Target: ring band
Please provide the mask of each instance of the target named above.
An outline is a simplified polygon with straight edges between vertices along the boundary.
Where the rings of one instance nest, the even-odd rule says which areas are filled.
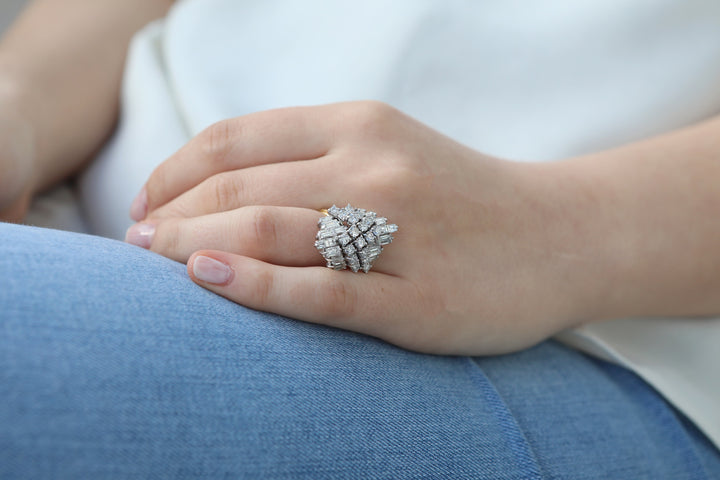
[[[387,223],[387,219],[379,216],[374,212],[352,207],[349,203],[346,207],[340,208],[334,205],[326,210],[320,210],[324,215],[318,222],[319,230],[316,236],[315,246],[327,262],[327,267],[337,270],[342,270],[348,268],[354,272],[362,270],[367,273],[386,245],[390,244],[393,240],[392,234],[398,231],[397,225]]]

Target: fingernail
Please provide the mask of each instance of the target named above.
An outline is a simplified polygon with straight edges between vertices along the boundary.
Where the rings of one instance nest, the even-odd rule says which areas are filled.
[[[226,264],[212,258],[203,256],[197,256],[193,263],[193,273],[198,280],[212,284],[221,285],[229,283],[233,275],[232,269]]]
[[[147,196],[147,192],[144,186],[140,192],[133,201],[131,207],[130,212],[130,216],[134,221],[138,222],[142,220],[146,217],[148,208]]]
[[[129,243],[146,249],[150,248],[156,229],[154,225],[143,223],[137,223],[129,228],[127,231],[125,241]]]

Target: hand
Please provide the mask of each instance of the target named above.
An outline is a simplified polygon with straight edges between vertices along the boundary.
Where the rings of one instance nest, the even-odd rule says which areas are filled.
[[[561,163],[523,164],[493,158],[468,149],[387,106],[372,101],[324,106],[275,110],[224,121],[208,128],[156,169],[132,207],[132,217],[140,222],[128,231],[128,241],[187,264],[190,277],[200,285],[245,306],[368,334],[412,350],[444,354],[493,354],[525,348],[569,326],[593,316],[597,291],[602,291],[602,259],[590,251],[592,234],[587,223],[586,199],[568,178]],[[368,274],[329,270],[314,246],[320,209],[348,204],[377,212],[400,227],[393,243],[386,247]]]
[[[18,222],[22,220],[30,204],[34,188],[34,134],[31,124],[23,118],[18,105],[18,98],[14,89],[0,80],[0,221]]]

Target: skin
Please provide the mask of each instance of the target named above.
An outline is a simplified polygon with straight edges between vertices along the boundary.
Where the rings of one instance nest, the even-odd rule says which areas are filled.
[[[369,334],[408,349],[430,353],[486,355],[520,350],[577,324],[635,315],[711,315],[720,311],[720,257],[716,252],[720,223],[712,217],[720,204],[718,120],[607,152],[544,164],[524,164],[490,157],[464,147],[386,105],[370,101],[264,112],[221,122],[202,133],[153,172],[132,213],[144,222],[130,229],[128,240],[189,265],[188,272],[195,282],[234,301],[250,307]],[[342,206],[347,202],[375,210],[401,228],[368,275],[328,270],[313,245],[319,209],[328,206],[328,198]],[[227,274],[211,281],[203,274],[204,258],[214,259],[213,272]]]
[[[112,131],[117,118],[122,71],[128,43],[133,33],[151,20],[164,16],[172,2],[167,0],[37,0],[31,3],[0,41],[0,219],[18,221],[23,217],[32,196],[73,174],[92,158]]]
[[[146,247],[189,265],[190,276],[205,286],[243,305],[377,336],[408,349],[437,353],[494,353],[526,347],[568,325],[557,320],[574,317],[581,312],[570,299],[588,295],[570,279],[578,261],[595,263],[586,252],[565,245],[576,224],[555,222],[561,228],[548,229],[543,219],[564,216],[555,209],[555,179],[549,174],[534,175],[517,164],[482,155],[444,137],[388,106],[373,101],[277,110],[221,122],[205,131],[154,172],[146,185],[149,215],[142,227]],[[328,270],[313,244],[320,210],[330,199],[344,206],[347,202],[373,210],[401,226],[394,243],[387,247],[368,275]],[[231,274],[220,286],[202,282],[194,263],[200,254],[227,264]],[[573,296],[557,296],[553,290],[560,285]],[[148,226],[156,227],[151,239]]]
[[[28,207],[32,196],[34,169],[34,135],[32,125],[23,118],[13,98],[15,94],[12,85],[0,83],[0,152],[0,216],[0,220],[13,221],[21,221]]]
[[[388,106],[373,101],[341,104],[276,110],[223,121],[204,131],[156,169],[132,206],[132,217],[140,223],[129,230],[127,240],[187,264],[190,277],[198,284],[245,306],[369,334],[409,349],[430,353],[488,355],[523,349],[563,329],[583,323],[628,316],[709,316],[720,312],[720,224],[716,213],[720,208],[720,118],[616,149],[542,164],[527,164],[491,157],[458,144]],[[22,203],[43,184],[68,175],[80,165],[55,152],[85,152],[87,159],[108,134],[116,111],[117,79],[66,72],[57,63],[41,76],[51,86],[50,73],[66,79],[92,78],[87,85],[109,81],[115,87],[97,87],[97,102],[82,102],[74,122],[62,122],[59,109],[36,113],[42,93],[11,95],[17,107],[33,132],[30,151],[36,152],[30,168],[29,185],[4,200],[8,212]],[[401,228],[368,275],[331,271],[313,246],[319,209],[348,203],[378,212]],[[25,43],[18,32],[14,44],[1,44],[6,57]],[[73,96],[72,81],[60,82],[62,93]],[[25,41],[30,42],[32,21],[26,19]],[[1,171],[22,172],[11,160]],[[67,49],[100,47],[70,42]],[[83,134],[60,136],[63,127]],[[59,0],[43,0],[36,8],[53,4]],[[146,18],[161,13],[160,3]],[[5,77],[13,79],[13,69],[5,69]],[[10,185],[24,185],[22,175]]]

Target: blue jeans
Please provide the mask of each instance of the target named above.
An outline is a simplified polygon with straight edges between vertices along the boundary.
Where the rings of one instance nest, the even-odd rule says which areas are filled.
[[[187,278],[184,265],[112,240],[0,223],[0,478],[309,478],[454,478],[530,479],[541,478],[596,479],[720,479],[720,454],[696,429],[632,372],[591,358],[550,341],[520,353],[489,358],[431,356],[408,352],[365,336],[248,310],[198,287]]]

